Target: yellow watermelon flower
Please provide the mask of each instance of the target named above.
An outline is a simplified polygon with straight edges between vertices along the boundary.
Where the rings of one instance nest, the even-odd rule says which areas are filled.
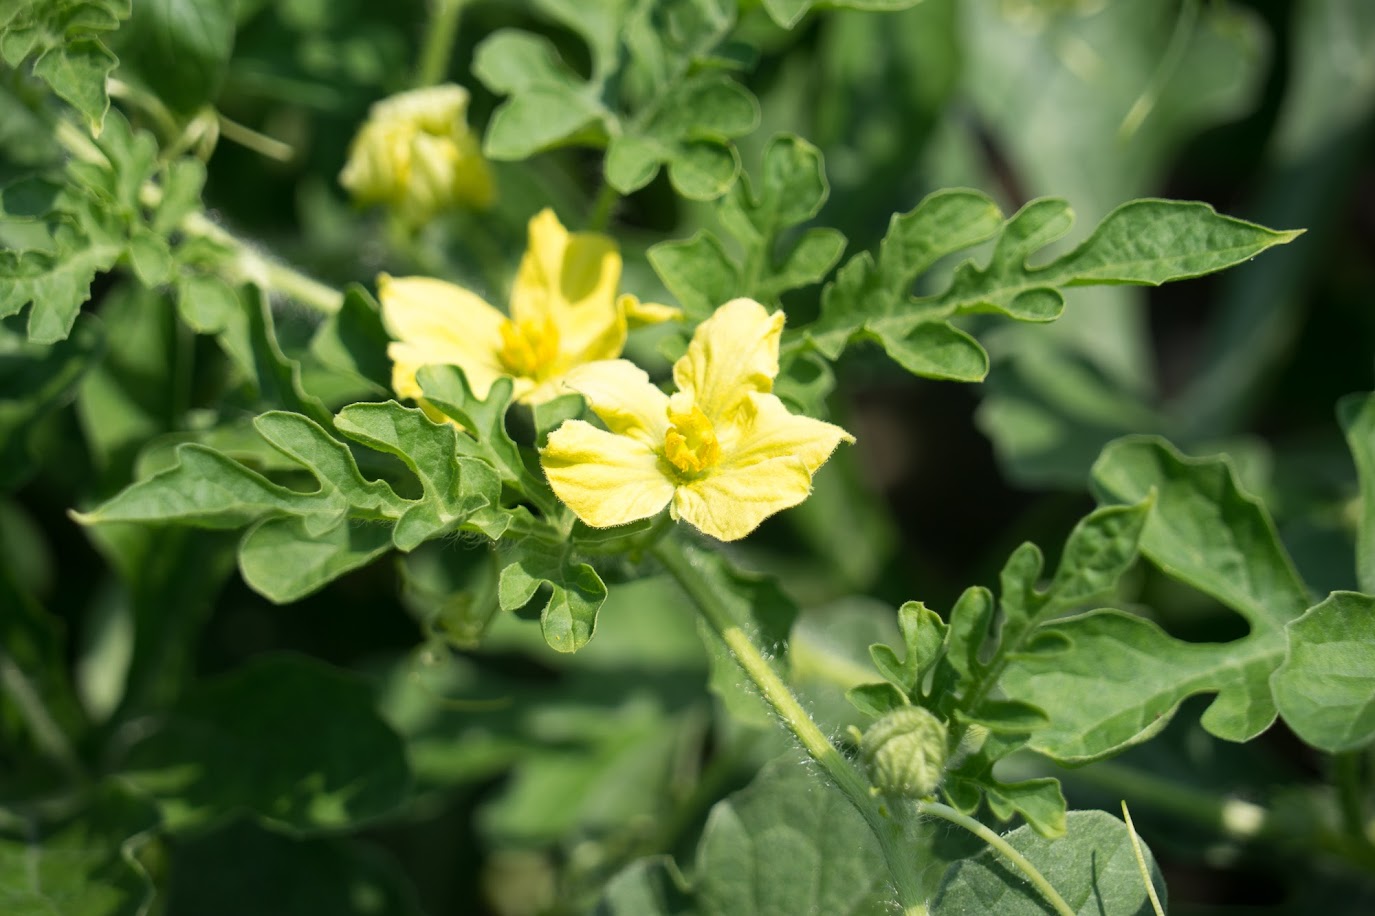
[[[839,426],[790,412],[770,390],[779,370],[778,353],[784,315],[743,297],[726,303],[697,328],[687,352],[673,367],[677,392],[670,397],[652,384],[645,372],[624,359],[586,365],[567,374],[566,385],[584,395],[607,431],[580,420],[568,420],[550,435],[540,458],[553,492],[587,525],[599,528],[621,525],[655,515],[667,505],[671,515],[724,542],[743,538],[769,516],[802,502],[810,493],[812,476],[841,441],[854,442],[853,437]]]
[[[441,211],[462,205],[481,209],[490,205],[494,197],[492,178],[476,137],[465,122],[469,96],[465,88],[450,84],[406,91],[373,104],[368,118],[352,142],[348,159],[338,179],[360,205],[385,204],[411,225],[422,224]]]
[[[521,402],[538,404],[568,392],[561,384],[571,368],[593,361],[614,359],[622,353],[629,325],[671,319],[680,313],[671,307],[641,302],[632,295],[617,295],[623,265],[614,240],[597,233],[568,233],[551,209],[545,209],[530,220],[528,249],[520,263],[512,290],[509,317],[469,290],[444,281],[423,277],[378,277],[378,290],[384,322],[395,340],[387,350],[393,362],[392,386],[399,397],[417,399],[437,420],[441,415],[424,403],[415,372],[431,363],[461,367],[478,398],[485,398],[494,380],[503,376],[514,379],[513,396]]]

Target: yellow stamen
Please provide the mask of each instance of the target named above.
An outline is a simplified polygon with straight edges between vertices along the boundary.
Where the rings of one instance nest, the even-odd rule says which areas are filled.
[[[551,367],[559,353],[559,329],[551,317],[545,316],[542,322],[526,320],[515,322],[507,319],[500,327],[502,346],[498,354],[500,361],[510,374],[517,377],[538,378]]]
[[[720,461],[720,446],[712,422],[695,404],[688,412],[669,411],[670,426],[665,435],[664,446],[664,457],[679,471],[688,475],[698,475],[715,467]]]

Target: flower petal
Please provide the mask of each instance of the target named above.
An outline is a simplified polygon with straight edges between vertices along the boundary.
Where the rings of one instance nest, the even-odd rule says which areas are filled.
[[[581,420],[568,420],[550,434],[541,455],[541,462],[553,491],[587,525],[599,528],[622,525],[657,514],[673,498],[674,486],[661,469],[659,454],[636,439],[607,432]]]
[[[724,541],[738,540],[751,532],[767,517],[801,502],[810,494],[811,475],[801,460],[787,455],[743,467],[721,467],[711,476],[677,487],[673,501],[676,515],[708,535]]]
[[[614,240],[598,233],[568,233],[551,209],[546,208],[530,220],[528,246],[517,273],[510,298],[513,319],[539,323],[550,317],[560,332],[560,348],[570,365],[619,356],[625,340],[627,320],[618,306],[616,293],[623,264]]]
[[[751,393],[741,406],[735,428],[727,431],[735,435],[723,442],[722,468],[744,467],[783,456],[792,456],[801,460],[808,473],[814,473],[829,457],[840,442],[854,442],[854,437],[841,427],[804,415],[794,415],[775,395]]]
[[[484,397],[492,379],[504,373],[498,356],[501,346],[500,329],[506,318],[474,293],[450,283],[426,277],[392,277],[382,273],[378,279],[378,291],[384,322],[390,332],[406,348],[398,353],[389,347],[393,360],[403,359],[411,365],[410,378],[419,366],[429,364],[457,365],[464,370],[478,395]]]
[[[668,424],[667,413],[669,398],[649,381],[649,377],[643,370],[626,360],[607,360],[587,364],[573,369],[564,379],[565,386],[585,396],[590,406],[613,433],[635,437],[652,449],[662,447]]]
[[[658,303],[644,302],[634,295],[626,293],[619,296],[617,302],[618,307],[631,327],[638,327],[670,321],[679,320],[684,316],[680,308]]]
[[[673,372],[675,381],[681,391],[690,393],[695,404],[716,424],[729,423],[749,392],[771,392],[773,379],[779,371],[778,355],[781,332],[786,317],[781,311],[770,315],[763,305],[749,299],[742,298],[727,302],[697,328],[686,354],[675,363]]]

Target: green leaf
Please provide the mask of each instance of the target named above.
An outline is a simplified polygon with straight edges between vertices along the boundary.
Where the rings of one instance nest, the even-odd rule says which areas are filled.
[[[235,35],[234,3],[223,0],[141,0],[134,5],[131,18],[118,33],[116,48],[121,55],[120,77],[140,82],[151,90],[172,110],[189,115],[215,99],[227,70]]]
[[[1375,597],[1349,592],[1336,592],[1287,625],[1288,653],[1269,681],[1279,713],[1294,732],[1308,744],[1333,754],[1362,748],[1375,738]]]
[[[688,884],[679,872],[673,860],[665,855],[636,860],[620,871],[607,882],[594,912],[596,916],[697,916],[690,895],[686,892]]]
[[[908,705],[906,697],[900,688],[889,682],[871,684],[864,684],[849,688],[845,694],[846,700],[857,709],[866,715],[877,719],[892,711]]]
[[[157,813],[149,803],[110,783],[101,783],[82,799],[82,806],[58,820],[43,820],[27,815],[15,816],[9,811],[0,823],[0,898],[7,913],[38,916],[49,914],[78,914],[82,916],[139,916],[146,912],[154,893],[151,880],[135,855],[157,826]]]
[[[40,421],[71,398],[82,378],[95,363],[104,346],[101,333],[94,322],[87,320],[78,324],[72,336],[48,346],[24,342],[0,328],[0,490],[8,490],[23,482],[35,470],[37,459],[31,448],[31,435]]]
[[[599,122],[603,112],[593,87],[584,83],[563,63],[553,45],[545,38],[516,30],[502,29],[485,38],[475,50],[473,73],[493,91],[511,96],[494,112],[484,140],[484,154],[495,159],[523,159],[578,137],[588,127]]]
[[[1024,826],[1002,837],[1033,864],[1074,912],[1099,916],[1142,916],[1152,912],[1126,826],[1105,812],[1079,810],[1068,815],[1066,836],[1052,842]],[[972,858],[954,863],[931,906],[932,916],[973,916],[995,912],[1002,916],[1043,916],[1049,909],[1044,897],[992,848]],[[1164,881],[1150,853],[1142,844],[1150,876],[1162,903],[1167,898]]]
[[[213,831],[179,837],[173,850],[166,899],[167,913],[200,916],[240,916],[245,912],[302,916],[418,916],[422,912],[407,878],[396,863],[373,848],[346,837],[292,838],[263,828],[247,820],[239,820]]]
[[[106,78],[117,60],[99,39],[103,33],[115,30],[130,13],[130,0],[11,0],[0,7],[0,55],[9,66],[16,69],[27,59],[36,57],[33,71],[58,94],[84,114],[92,130],[98,135],[108,104],[105,88]]]
[[[863,251],[852,258],[823,292],[821,317],[804,331],[813,344],[830,359],[838,357],[853,334],[864,327],[888,337],[900,338],[917,321],[903,322],[902,315],[911,311],[910,288],[917,277],[942,257],[961,250],[993,236],[1002,224],[1002,214],[990,198],[977,191],[957,189],[936,192],[923,199],[911,212],[893,215],[875,263],[873,256]],[[886,330],[890,322],[897,329],[891,333]]]
[[[1308,607],[1308,597],[1262,505],[1239,489],[1226,458],[1189,459],[1159,439],[1131,438],[1112,444],[1095,467],[1093,483],[1104,502],[1137,500],[1155,490],[1155,505],[1141,534],[1140,551],[1166,574],[1215,597],[1248,619],[1251,633],[1230,643],[1188,643],[1170,636],[1153,623],[1110,608],[1058,621],[1037,631],[1063,641],[1053,654],[1034,654],[1017,660],[1004,675],[1003,685],[1009,694],[1053,712],[1050,726],[1032,735],[1031,747],[1059,761],[1081,763],[1107,756],[1147,739],[1164,727],[1182,699],[1200,692],[1217,692],[1217,698],[1203,715],[1202,725],[1215,736],[1234,741],[1247,741],[1271,725],[1277,713],[1269,681],[1286,654],[1285,626]]]
[[[507,432],[505,419],[511,402],[512,384],[508,378],[497,378],[483,400],[476,397],[461,368],[454,366],[428,366],[420,369],[417,378],[427,400],[437,408],[462,424],[466,434],[458,435],[457,444],[460,453],[484,460],[494,468],[503,483],[518,490],[548,518],[562,511],[532,455],[529,462]]]
[[[1338,414],[1355,464],[1360,491],[1360,514],[1356,540],[1356,567],[1361,590],[1367,594],[1375,594],[1375,394],[1350,395],[1338,402]]]
[[[76,405],[84,437],[102,481],[96,492],[111,492],[131,478],[136,457],[149,440],[171,431],[179,423],[175,375],[177,330],[173,306],[167,297],[127,282],[107,292],[102,299],[100,317],[107,329],[107,354],[81,382]],[[79,337],[80,327],[69,341]]]
[[[282,408],[304,414],[322,425],[330,422],[330,413],[319,399],[305,390],[302,381],[300,363],[286,356],[279,343],[270,304],[262,290],[254,285],[241,287],[235,301],[237,308],[225,315],[225,326],[218,336],[219,343],[238,369],[260,402],[266,406]],[[219,316],[212,313],[207,317],[212,325]],[[223,303],[215,302],[209,308],[217,308]]]
[[[1152,486],[1158,490],[1157,504],[1142,536],[1141,551],[1170,575],[1199,589],[1242,614],[1256,631],[1278,630],[1309,606],[1308,592],[1282,545],[1270,517],[1258,500],[1241,489],[1227,457],[1186,458],[1163,440],[1151,437],[1135,437],[1117,441],[1106,450],[1093,471],[1093,484],[1101,502],[1133,502],[1142,499]]]
[[[710,315],[714,309],[740,294],[741,284],[738,265],[727,255],[720,241],[711,233],[700,231],[687,240],[657,243],[648,250],[647,257],[661,280],[678,301],[688,318],[702,319]]]
[[[237,293],[232,286],[220,277],[210,274],[188,273],[178,278],[176,291],[178,312],[182,320],[198,334],[216,334],[224,331],[241,307]]]
[[[7,610],[0,618],[0,682],[5,688],[0,697],[0,733],[5,740],[7,767],[17,766],[20,749],[30,748],[39,752],[39,766],[48,769],[55,763],[69,763],[57,759],[63,752],[55,745],[59,742],[71,743],[85,724],[67,669],[64,628],[59,618],[50,614],[16,581],[8,563],[0,563],[0,605]],[[55,730],[54,734],[43,733],[41,723],[29,722],[16,701],[21,687],[29,694],[29,701],[39,704],[49,714],[48,726]],[[17,553],[19,547],[0,535],[0,548],[9,556]]]
[[[402,743],[376,712],[371,687],[358,677],[301,656],[260,656],[228,674],[200,682],[187,690],[153,732],[133,746],[121,764],[121,779],[157,800],[166,823],[172,831],[203,829],[246,811],[271,824],[303,834],[351,828],[392,812],[406,800],[410,777]]]
[[[713,199],[728,191],[739,170],[738,156],[728,140],[752,131],[759,119],[758,102],[740,84],[701,64],[726,36],[734,20],[734,8],[713,0],[671,0],[665,3],[599,3],[592,14],[586,6],[561,0],[542,0],[541,7],[587,40],[592,56],[592,77],[585,81],[564,62],[549,39],[509,29],[500,30],[480,44],[475,54],[474,73],[494,92],[508,96],[491,116],[483,151],[495,159],[523,159],[541,151],[571,144],[608,148],[604,165],[607,184],[626,195],[650,182],[662,166],[667,166],[670,180],[681,195],[696,199]]]
[[[1211,206],[1197,202],[1144,199],[1126,203],[1109,213],[1085,242],[1047,267],[1062,285],[1120,284],[1159,285],[1165,282],[1207,275],[1244,262],[1273,246],[1289,243],[1304,231],[1274,231],[1250,222],[1217,214]]]
[[[608,153],[607,180],[622,193],[629,193],[650,180],[661,164],[669,166],[669,176],[677,191],[690,199],[715,200],[731,188],[740,169],[737,153],[726,141],[751,132],[760,120],[758,103],[749,92],[732,79],[721,75],[705,74],[681,82],[656,99],[655,103],[629,125],[614,158]]]
[[[47,83],[57,95],[77,109],[85,118],[92,131],[98,134],[101,130],[109,104],[105,82],[118,63],[118,59],[97,39],[80,39],[48,48],[34,62],[33,73]]]
[[[541,629],[549,646],[559,652],[576,652],[592,638],[596,625],[597,613],[607,596],[607,590],[596,570],[588,564],[575,562],[568,544],[546,542],[536,538],[524,538],[504,555],[498,590],[500,607],[508,611],[519,610],[534,600],[541,587],[547,585],[550,592],[540,611]]]
[[[887,911],[894,895],[881,850],[873,833],[858,812],[843,795],[789,758],[767,766],[750,786],[713,806],[698,848],[696,864],[696,892],[698,913],[762,916],[808,913],[875,913]]]
[[[1016,815],[1021,815],[1033,831],[1040,836],[1052,839],[1063,838],[1068,828],[1067,805],[1058,779],[1046,777],[1013,783],[1004,783],[993,780],[985,781],[982,786],[991,812],[1002,821],[1007,821]]]
[[[1142,552],[1168,575],[1188,584],[1237,611],[1251,624],[1251,635],[1233,644],[1246,675],[1235,691],[1225,691],[1204,717],[1205,727],[1224,739],[1247,740],[1268,726],[1275,714],[1264,682],[1284,653],[1283,627],[1310,606],[1309,594],[1281,543],[1268,514],[1256,499],[1239,488],[1226,458],[1188,459],[1160,439],[1129,438],[1109,446],[1093,470],[1093,484],[1102,501],[1133,501],[1154,486],[1159,491],[1157,506],[1142,536]]]
[[[499,506],[500,483],[496,473],[486,461],[459,457],[458,441],[462,436],[449,424],[436,424],[419,409],[402,407],[393,400],[379,404],[360,403],[345,407],[335,419],[336,429],[357,441],[399,458],[423,484],[425,498],[412,504],[401,514],[392,535],[398,549],[409,551],[426,540],[457,529],[482,510]]]
[[[312,531],[305,520],[299,517],[265,519],[252,527],[244,536],[238,552],[239,569],[246,583],[260,594],[279,604],[296,601],[316,591],[343,574],[366,565],[394,547],[392,526],[355,518],[344,518],[324,532]]]
[[[176,463],[170,468],[136,482],[90,512],[73,514],[83,524],[172,521],[213,529],[236,529],[266,516],[293,515],[312,518],[312,530],[323,531],[333,526],[347,512],[347,503],[335,487],[322,488],[313,493],[302,493],[276,484],[217,451],[197,444],[183,444],[176,449]]]
[[[865,252],[852,258],[823,293],[821,318],[803,331],[812,345],[834,360],[856,334],[876,339],[908,370],[927,375],[921,352],[952,345],[949,329],[943,337],[914,341],[907,338],[917,327],[961,314],[996,312],[1021,321],[1055,321],[1063,309],[1062,287],[1099,284],[1159,284],[1222,270],[1296,237],[1297,232],[1280,232],[1217,214],[1207,204],[1154,200],[1131,201],[1112,211],[1081,246],[1041,267],[1031,266],[1030,257],[1068,232],[1074,218],[1066,201],[1055,199],[1033,200],[999,227],[1000,213],[988,198],[976,191],[952,190],[931,194],[909,213],[894,216],[876,261]],[[914,299],[909,295],[913,281],[939,258],[997,235],[989,262],[981,267],[970,260],[958,266],[945,293]],[[935,377],[982,378],[972,372],[981,362],[971,339],[966,345],[965,374]]]
[[[743,179],[717,204],[716,213],[721,226],[739,242],[744,252],[739,260],[727,255],[721,241],[710,232],[699,232],[688,240],[657,243],[646,252],[652,266],[691,318],[702,318],[726,301],[743,295],[773,304],[784,291],[820,282],[844,251],[845,237],[834,229],[814,228],[802,234],[780,253],[778,240],[785,231],[815,216],[826,199],[829,189],[820,152],[808,142],[790,134],[775,135],[766,148],[757,181]],[[614,144],[608,158],[618,152]]]
[[[930,378],[969,382],[981,381],[987,374],[989,366],[988,356],[981,345],[971,336],[946,322],[933,321],[918,324],[898,337],[878,332],[873,335],[891,358],[911,374]]]
[[[83,239],[68,227],[53,237],[58,249],[53,253],[35,250],[0,252],[0,319],[15,314],[29,303],[33,304],[28,320],[28,337],[36,343],[51,344],[66,339],[71,332],[81,305],[89,299],[91,285],[96,275],[114,267],[122,252],[121,245]]]
[[[891,648],[881,643],[869,646],[870,656],[876,668],[888,681],[911,697],[919,696],[918,689],[927,671],[940,657],[944,650],[947,628],[940,616],[920,602],[908,601],[898,610],[898,624],[905,644],[905,656],[900,662]]]
[[[791,29],[813,8],[824,0],[764,0],[763,5],[775,22],[784,28]],[[877,11],[895,11],[909,8],[917,4],[921,0],[825,0],[824,5],[830,7]]]
[[[392,365],[386,351],[391,339],[382,322],[380,307],[363,287],[353,283],[346,290],[340,309],[326,318],[312,339],[310,350],[322,363],[367,381],[376,389],[376,393],[384,395],[390,391]]]

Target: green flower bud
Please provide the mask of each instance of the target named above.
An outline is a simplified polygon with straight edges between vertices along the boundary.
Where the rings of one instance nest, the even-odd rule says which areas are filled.
[[[942,781],[947,752],[947,728],[944,722],[923,707],[908,706],[892,711],[872,724],[861,738],[860,756],[875,787],[886,796],[920,798],[933,794]]]

